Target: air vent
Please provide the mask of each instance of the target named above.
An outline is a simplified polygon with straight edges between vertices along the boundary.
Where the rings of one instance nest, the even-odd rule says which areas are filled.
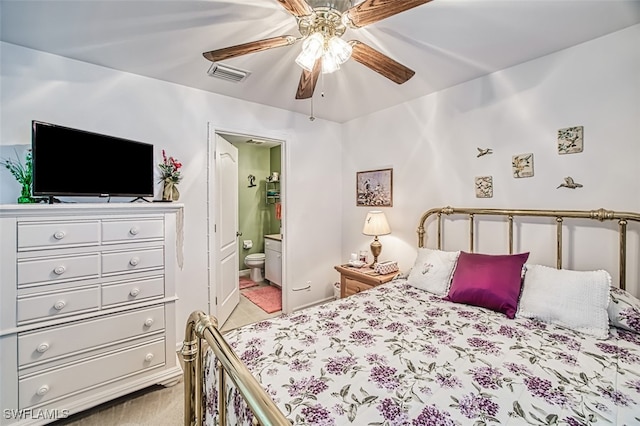
[[[251,72],[235,68],[219,63],[213,63],[208,71],[209,76],[218,78],[229,81],[236,82],[240,82],[246,79],[250,74]]]

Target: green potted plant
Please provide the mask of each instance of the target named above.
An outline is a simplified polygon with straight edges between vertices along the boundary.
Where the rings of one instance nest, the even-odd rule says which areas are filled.
[[[1,161],[0,164],[4,165],[16,179],[21,186],[21,192],[20,196],[17,200],[18,203],[33,203],[37,201],[32,195],[32,180],[33,176],[32,161],[32,154],[31,150],[28,150],[25,157],[25,163],[23,164],[20,160],[6,159]],[[17,152],[15,157],[18,157]]]

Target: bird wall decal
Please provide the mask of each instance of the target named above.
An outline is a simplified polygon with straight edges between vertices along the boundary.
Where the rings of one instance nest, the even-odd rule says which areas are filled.
[[[483,149],[478,147],[478,149],[477,147],[478,152],[477,156],[478,158],[488,154],[492,154],[493,152],[494,151],[490,148]]]
[[[583,185],[574,181],[575,180],[571,177],[569,176],[564,178],[564,182],[557,187],[556,189],[563,187],[574,189],[583,187]]]

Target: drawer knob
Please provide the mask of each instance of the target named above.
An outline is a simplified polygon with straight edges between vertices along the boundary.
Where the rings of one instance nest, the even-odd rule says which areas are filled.
[[[39,353],[43,353],[47,351],[50,347],[51,346],[47,343],[43,343],[39,345],[36,350]]]
[[[61,301],[57,301],[54,305],[54,308],[59,311],[63,309],[66,305],[66,302],[63,300],[59,300]]]
[[[61,275],[66,271],[66,267],[64,265],[60,265],[56,267],[55,267],[53,271],[56,275]]]
[[[140,230],[138,226],[133,226],[129,231],[130,234],[135,236],[136,235],[140,232]]]
[[[62,240],[66,235],[67,234],[63,231],[58,231],[54,233],[53,237],[57,240]]]
[[[138,257],[134,257],[130,259],[129,264],[132,266],[137,266],[139,264],[140,260]]]
[[[150,362],[154,357],[155,356],[151,353],[148,353],[145,357],[145,361]]]
[[[44,396],[49,390],[50,389],[48,385],[42,385],[36,392],[36,394],[39,396]]]
[[[129,296],[136,297],[138,294],[139,296],[140,291],[139,288],[136,287],[131,290],[129,294],[131,295]]]
[[[153,325],[154,321],[152,318],[149,318],[145,320],[144,325],[147,327],[149,327]]]

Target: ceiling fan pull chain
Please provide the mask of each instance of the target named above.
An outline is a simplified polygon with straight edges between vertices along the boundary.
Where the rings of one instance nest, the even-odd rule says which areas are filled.
[[[314,121],[315,119],[313,109],[313,96],[310,98],[311,112],[309,119],[310,121]]]

